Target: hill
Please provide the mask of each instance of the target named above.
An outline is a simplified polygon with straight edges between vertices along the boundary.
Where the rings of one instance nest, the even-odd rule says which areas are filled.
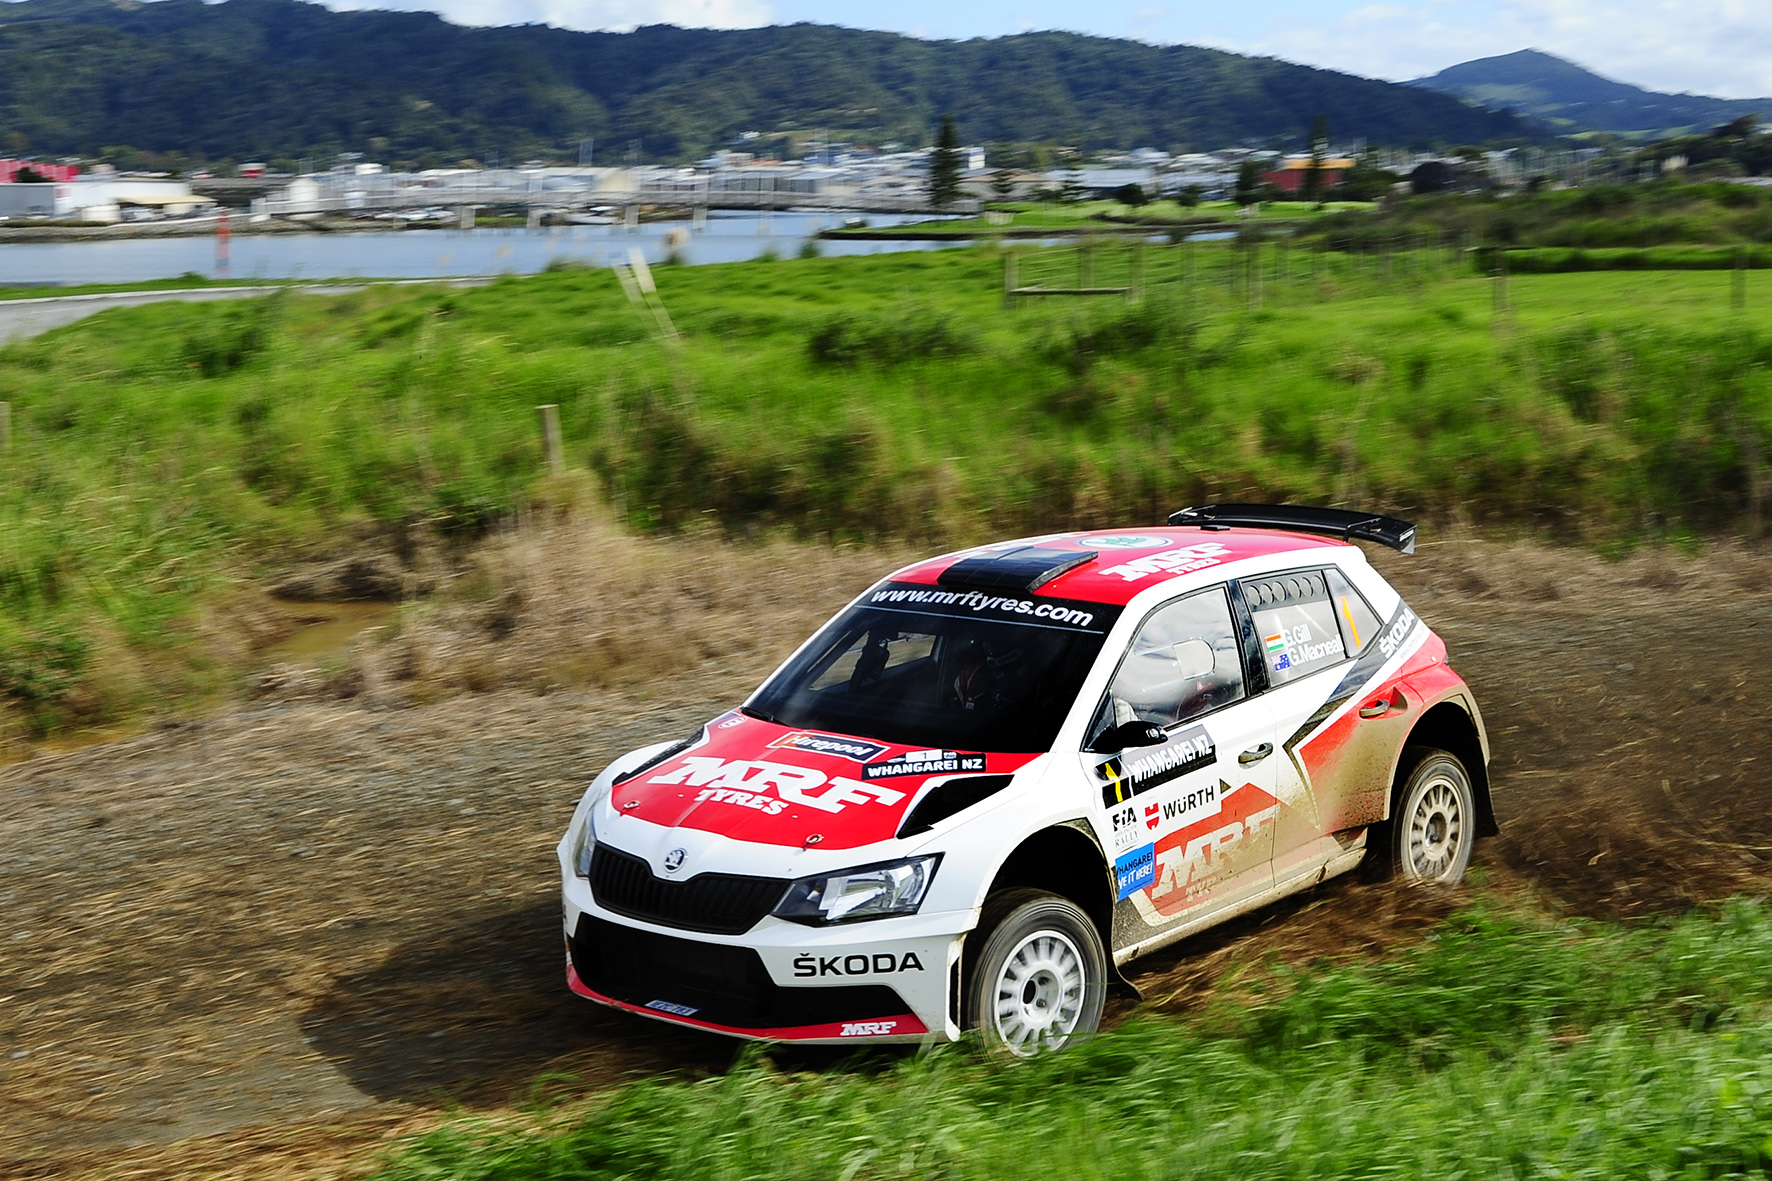
[[[1650,134],[1710,130],[1751,112],[1772,117],[1772,98],[1726,99],[1684,94],[1664,94],[1607,79],[1562,58],[1531,49],[1462,63],[1410,84],[1499,110],[1506,110],[1542,120],[1565,132],[1600,131]]]
[[[721,31],[655,26],[624,34],[571,32],[539,25],[464,29],[425,12],[335,11],[296,0],[157,0],[25,0],[0,6],[0,133],[36,152],[93,152],[107,144],[237,159],[363,151],[390,162],[438,164],[462,158],[576,157],[581,139],[596,138],[599,160],[634,150],[641,160],[688,160],[752,130],[769,137],[830,133],[869,142],[927,143],[942,112],[953,112],[967,142],[1211,148],[1244,141],[1301,145],[1316,115],[1325,115],[1335,136],[1389,145],[1482,143],[1524,137],[1531,129],[1512,113],[1486,111],[1428,90],[1213,50],[1047,32],[955,43],[810,24]]]

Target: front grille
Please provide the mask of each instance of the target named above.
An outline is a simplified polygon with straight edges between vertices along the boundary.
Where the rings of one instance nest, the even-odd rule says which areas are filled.
[[[911,1011],[896,991],[885,985],[796,988],[781,988],[773,983],[759,955],[752,949],[699,942],[626,927],[583,914],[570,944],[574,968],[585,985],[601,995],[641,1007],[658,1000],[695,1009],[695,1019],[743,1029],[780,1029],[895,1016]]]
[[[592,856],[590,879],[594,896],[600,906],[622,915],[667,926],[706,933],[741,934],[748,931],[777,905],[790,884],[789,880],[714,873],[704,873],[680,882],[657,878],[644,860],[599,843]]]

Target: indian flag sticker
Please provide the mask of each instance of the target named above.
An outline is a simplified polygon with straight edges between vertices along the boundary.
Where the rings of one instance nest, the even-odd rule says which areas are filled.
[[[1286,647],[1286,641],[1283,633],[1279,633],[1265,638],[1265,643],[1266,647],[1269,652],[1278,652],[1283,651]]]

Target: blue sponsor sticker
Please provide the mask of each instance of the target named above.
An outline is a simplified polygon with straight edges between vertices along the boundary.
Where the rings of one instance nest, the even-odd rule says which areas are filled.
[[[1148,844],[1123,855],[1115,861],[1115,872],[1118,891],[1118,899],[1123,900],[1144,888],[1153,884],[1155,879],[1155,867],[1154,844]]]

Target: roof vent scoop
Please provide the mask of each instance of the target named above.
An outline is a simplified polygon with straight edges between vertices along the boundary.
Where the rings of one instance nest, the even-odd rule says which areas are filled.
[[[1098,554],[1094,551],[1062,550],[1031,545],[1009,550],[963,558],[942,572],[937,580],[940,587],[1008,592],[1032,592],[1061,575],[1093,560]]]
[[[1249,527],[1278,529],[1377,542],[1406,554],[1414,554],[1416,529],[1413,523],[1373,513],[1309,506],[1256,504],[1217,504],[1182,509],[1170,515],[1168,523],[1173,526],[1199,526],[1205,528]]]

